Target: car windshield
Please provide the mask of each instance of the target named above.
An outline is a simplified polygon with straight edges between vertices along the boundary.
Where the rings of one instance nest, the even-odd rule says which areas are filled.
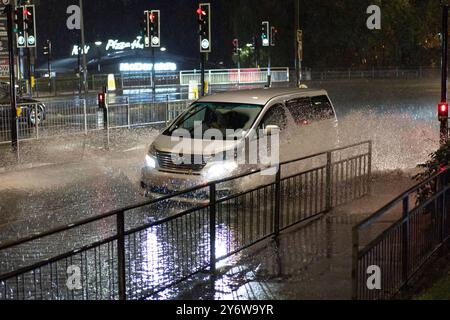
[[[232,103],[208,102],[196,102],[186,112],[167,129],[163,134],[170,136],[178,129],[183,129],[189,132],[191,136],[197,133],[196,126],[201,127],[202,137],[208,129],[215,129],[221,132],[223,137],[227,137],[240,130],[247,131],[251,128],[257,117],[263,108],[261,105],[255,105]]]

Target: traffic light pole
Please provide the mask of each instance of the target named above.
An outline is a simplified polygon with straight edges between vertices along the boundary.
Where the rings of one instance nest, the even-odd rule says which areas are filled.
[[[5,12],[7,16],[7,23],[8,45],[9,71],[10,83],[10,92],[11,114],[11,120],[10,124],[11,128],[11,141],[12,151],[17,154],[18,150],[18,136],[17,123],[16,100],[16,81],[14,61],[14,45],[13,36],[14,38],[13,27],[14,22],[13,13],[13,5],[9,4],[5,6]]]
[[[155,100],[156,91],[155,76],[155,49],[152,45],[151,49],[152,53],[152,75],[151,73],[152,81],[152,90],[153,100]]]
[[[448,82],[447,78],[448,74],[448,24],[449,6],[444,4],[442,15],[442,62],[441,95],[441,103],[447,103],[447,88]],[[442,145],[446,143],[448,139],[448,118],[440,119],[440,144]]]
[[[271,46],[269,43],[268,52],[268,62],[267,79],[267,87],[271,88]]]
[[[203,52],[201,52],[201,95],[202,97],[205,96],[205,53]]]

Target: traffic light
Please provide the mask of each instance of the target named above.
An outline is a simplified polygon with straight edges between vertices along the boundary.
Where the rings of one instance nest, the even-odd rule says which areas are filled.
[[[161,43],[160,39],[160,10],[153,10],[149,12],[148,17],[149,35],[150,43],[151,47],[160,47]]]
[[[16,39],[17,47],[20,48],[25,48],[26,46],[26,39],[24,21],[24,12],[23,7],[17,7],[14,14],[14,30],[16,33]]]
[[[43,54],[46,56],[51,56],[52,50],[52,45],[50,40],[47,40],[46,43],[43,48]]]
[[[36,47],[36,40],[37,42],[36,33],[35,8],[35,5],[25,5],[23,8],[23,16],[24,26],[26,37],[26,43],[27,47]]]
[[[35,5],[26,5],[24,6],[18,6],[15,11],[14,25],[14,30],[16,33],[17,48],[36,47],[37,38],[36,37]]]
[[[271,46],[275,46],[276,44],[276,37],[278,33],[278,29],[276,27],[272,26],[271,29],[270,44]]]
[[[98,107],[102,109],[105,108],[106,108],[106,97],[105,93],[98,93]]]
[[[438,116],[440,121],[449,119],[448,118],[449,112],[449,107],[448,103],[444,102],[441,102],[438,106]]]
[[[211,52],[211,11],[209,3],[201,3],[198,8],[196,12],[198,17],[199,31],[200,48],[200,52],[207,53]]]
[[[239,53],[239,41],[238,39],[234,39],[232,43],[233,45],[233,54],[238,55]]]
[[[269,31],[270,30],[269,23],[268,21],[263,21],[265,22],[262,22],[261,30],[261,34],[262,46],[267,47],[270,45],[270,41],[269,36],[270,36]]]

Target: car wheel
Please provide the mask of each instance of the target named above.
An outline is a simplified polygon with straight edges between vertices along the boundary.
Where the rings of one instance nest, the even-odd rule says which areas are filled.
[[[38,107],[30,106],[29,109],[30,109],[28,123],[32,126],[40,125],[43,120],[44,120],[45,114],[44,108],[40,105],[36,106]],[[36,108],[37,110],[37,117],[36,114]]]

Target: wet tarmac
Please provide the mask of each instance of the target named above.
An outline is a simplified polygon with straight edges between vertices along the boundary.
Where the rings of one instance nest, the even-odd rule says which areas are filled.
[[[335,209],[333,213],[300,228],[284,233],[277,242],[268,242],[257,250],[246,251],[221,264],[219,276],[211,280],[209,276],[202,276],[202,281],[195,280],[161,294],[155,298],[226,299],[349,299],[350,287],[351,227],[412,184],[409,174],[388,171],[396,169],[408,170],[426,159],[427,155],[436,147],[438,138],[435,117],[435,104],[439,95],[439,80],[433,81],[378,81],[313,83],[313,87],[326,87],[335,104],[339,117],[343,119],[342,144],[351,143],[367,139],[374,139],[374,170],[383,172],[374,183],[373,195]],[[148,147],[158,131],[143,128],[130,131],[118,131],[113,136],[109,152],[103,149],[103,137],[98,135],[62,137],[25,143],[21,148],[21,166],[6,166],[0,172],[0,244],[9,241],[76,221],[144,200],[139,185],[139,173]],[[173,210],[156,211],[150,210],[138,216],[133,223],[147,222],[162,216],[173,214]],[[47,253],[65,250],[77,243],[54,244],[43,244]],[[106,226],[98,226],[90,231],[94,236],[98,233],[107,234],[113,230]],[[1,160],[12,164],[5,147],[0,147]],[[32,252],[34,248],[28,248],[21,257],[41,256],[45,253]],[[84,241],[92,240],[84,229],[79,235]],[[7,266],[2,260],[2,269]]]

